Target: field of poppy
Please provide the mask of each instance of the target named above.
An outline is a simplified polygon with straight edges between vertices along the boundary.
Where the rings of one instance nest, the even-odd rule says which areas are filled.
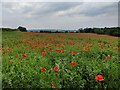
[[[12,32],[3,32],[2,35],[2,47],[0,47],[0,49],[2,53],[2,87],[5,88],[105,88],[119,88],[120,84],[119,78],[120,80],[119,66],[120,62],[118,58],[118,48],[119,46],[117,37],[103,35],[78,33],[34,33]]]

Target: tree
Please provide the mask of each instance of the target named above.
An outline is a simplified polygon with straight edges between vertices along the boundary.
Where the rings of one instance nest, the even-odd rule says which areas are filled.
[[[20,31],[18,29],[6,28],[1,28],[2,31],[10,31],[8,32],[15,31]]]
[[[68,33],[68,31],[65,31],[65,33]]]
[[[19,26],[18,29],[23,32],[27,32],[26,28],[21,26]]]
[[[84,33],[84,29],[81,28],[77,30],[79,31],[77,32]]]

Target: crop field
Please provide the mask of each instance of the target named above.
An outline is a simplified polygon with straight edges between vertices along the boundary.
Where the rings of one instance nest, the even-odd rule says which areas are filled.
[[[118,50],[120,45],[118,43],[118,38],[116,37],[104,35],[100,35],[87,33],[46,33],[16,32],[3,32],[2,35],[2,47],[1,45],[0,50],[2,53],[2,87],[5,88],[99,88],[106,89],[113,88],[120,89],[120,76],[119,67],[120,63],[118,54]]]

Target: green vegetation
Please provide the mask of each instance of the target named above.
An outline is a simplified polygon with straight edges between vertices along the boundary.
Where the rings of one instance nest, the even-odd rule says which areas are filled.
[[[12,31],[16,31],[27,32],[26,28],[24,27],[19,26],[17,29],[7,28],[0,28],[0,30],[4,31],[3,32],[7,31],[11,32]]]
[[[85,29],[81,28],[76,31],[69,31],[71,30],[66,31],[68,30],[60,31],[57,30],[53,32],[51,29],[45,30],[40,30],[39,32],[39,30],[35,32],[46,33],[91,33],[100,34],[114,36],[120,37],[120,29],[119,31],[120,27],[113,27],[109,28],[105,27],[106,28],[83,28]],[[26,28],[21,26],[20,25],[17,29],[3,28],[2,27],[2,31],[16,31],[27,32]],[[36,31],[32,31],[30,32],[34,32]]]
[[[26,28],[24,27],[19,26],[18,29],[23,32],[27,32]]]
[[[120,80],[119,64],[120,62],[118,56],[118,46],[120,46],[118,43],[118,39],[117,37],[107,36],[102,36],[94,34],[69,33],[57,33],[59,34],[53,33],[49,34],[49,33],[37,33],[9,32],[3,32],[2,39],[2,47],[0,47],[0,51],[2,48],[2,87],[5,88],[82,88],[86,89],[91,88],[97,88],[108,89],[113,88],[119,90],[120,88]],[[103,78],[95,77],[102,74]]]
[[[82,29],[82,28],[78,30],[79,32],[84,33],[90,33],[103,34],[107,35],[116,36],[120,37],[120,27],[113,27],[109,28],[105,27],[106,28],[88,28]]]
[[[3,32],[7,31],[11,32],[12,31],[20,31],[18,29],[14,29],[8,28],[1,28],[0,30],[4,31]]]

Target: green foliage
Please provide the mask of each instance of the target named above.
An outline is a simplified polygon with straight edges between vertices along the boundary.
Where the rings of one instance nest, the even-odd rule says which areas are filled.
[[[114,36],[120,37],[120,29],[119,31],[120,27],[114,27],[108,28],[104,27],[106,28],[88,28],[82,29],[78,29],[79,32],[84,33],[91,33],[104,34]]]
[[[3,32],[7,31],[11,32],[12,31],[20,31],[18,29],[14,29],[8,28],[1,28]]]
[[[95,38],[85,36],[77,33],[72,34],[66,33],[68,34],[57,34],[53,33],[49,34],[34,33],[32,34],[27,33],[27,34],[20,32],[3,32],[2,38],[3,42],[2,51],[2,87],[5,88],[82,88],[86,89],[93,88],[101,88],[101,85],[99,81],[96,81],[95,77],[99,74],[103,75],[104,77],[104,88],[108,89],[111,88],[115,88],[119,90],[120,83],[119,79],[120,73],[118,72],[119,68],[118,47],[118,39],[116,38],[111,38],[111,39],[104,37],[95,37],[94,35]],[[64,53],[60,52],[56,52],[56,49],[64,49]],[[48,53],[44,55],[46,56],[42,56],[42,52],[44,49]],[[58,71],[55,71],[54,68],[56,65],[60,68]],[[76,54],[70,54],[70,51],[75,51],[78,53]],[[76,62],[76,66],[72,66],[71,64],[72,62]],[[46,68],[45,72],[41,70],[42,66]],[[90,51],[86,49],[86,45],[90,47]],[[24,53],[28,56],[24,58],[22,56]],[[56,44],[60,44],[60,46],[56,48]],[[84,53],[81,49],[85,49],[86,51]],[[106,58],[109,54],[111,58]],[[51,86],[51,84],[56,84],[56,86]],[[50,47],[52,50],[52,52],[49,51]],[[10,50],[8,50],[8,47],[10,47]],[[17,55],[20,58],[16,58]],[[58,72],[58,76],[55,74]],[[80,46],[79,48],[77,47]]]
[[[26,28],[21,26],[19,26],[18,29],[23,32],[27,32]]]

